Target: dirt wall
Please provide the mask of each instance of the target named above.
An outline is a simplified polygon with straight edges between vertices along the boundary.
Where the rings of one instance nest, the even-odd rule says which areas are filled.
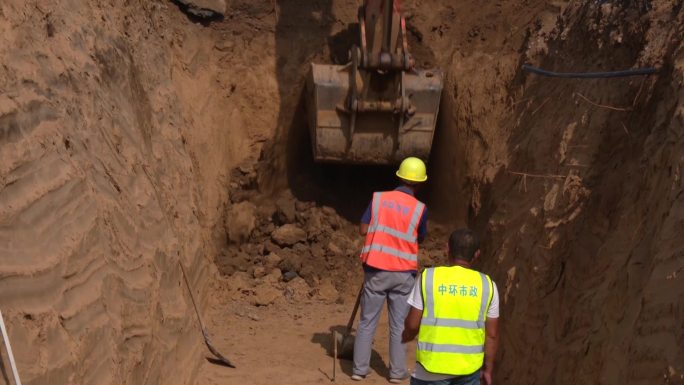
[[[519,74],[509,84],[508,116],[498,124],[505,136],[506,160],[476,197],[482,206],[470,220],[486,238],[485,254],[492,259],[483,266],[493,273],[503,293],[503,341],[499,376],[506,384],[574,383],[629,384],[682,383],[684,298],[681,273],[684,267],[680,234],[682,223],[682,186],[679,174],[682,163],[682,28],[684,22],[681,2],[613,2],[602,4],[571,1],[554,23],[539,23],[529,36],[523,58],[536,65],[563,73],[659,66],[658,76],[614,79],[588,80],[555,79]]]
[[[204,293],[216,270],[212,262],[217,243],[225,236],[222,222],[228,170],[249,151],[238,132],[226,129],[229,124],[240,124],[240,117],[226,107],[231,87],[216,75],[220,50],[214,46],[213,31],[190,21],[171,2],[41,1],[4,1],[0,6],[0,258],[0,303],[24,384],[189,383],[195,375],[204,347],[177,261],[185,264],[199,299],[205,300]],[[11,373],[2,373],[6,384]]]
[[[357,1],[229,1],[225,20],[207,24],[185,17],[172,2],[9,1],[0,5],[0,299],[24,383],[191,383],[205,353],[176,261],[184,262],[203,306],[219,261],[246,279],[261,275],[264,262],[275,263],[267,244],[278,224],[304,226],[304,236],[288,225],[297,243],[311,248],[282,254],[327,261],[302,274],[297,290],[289,289],[278,274],[264,276],[286,293],[347,295],[355,278],[349,267],[355,254],[337,244],[354,244],[353,226],[374,189],[392,188],[391,169],[318,166],[311,161],[301,93],[310,61],[342,64],[354,35]],[[508,384],[565,383],[675,383],[681,380],[683,314],[681,233],[682,29],[682,1],[551,2],[540,1],[454,2],[418,0],[404,3],[411,48],[421,66],[443,68],[446,76],[439,123],[429,167],[430,181],[420,197],[429,203],[431,224],[470,225],[483,235],[484,268],[498,282],[503,300],[503,337],[497,379]],[[602,80],[554,80],[524,74],[519,66],[526,61],[557,71],[613,70],[657,64],[660,74],[646,78]],[[262,226],[241,236],[246,247],[228,242],[235,229],[231,218]],[[432,237],[423,253],[438,256],[442,241]],[[252,211],[252,217],[230,218],[238,203]],[[267,291],[262,303],[283,300],[279,292]],[[282,268],[296,270],[285,257]],[[231,251],[245,260],[235,264]]]

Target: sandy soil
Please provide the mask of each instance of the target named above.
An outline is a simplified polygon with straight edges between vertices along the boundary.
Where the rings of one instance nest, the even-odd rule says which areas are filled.
[[[330,383],[333,375],[331,343],[331,330],[344,331],[353,305],[353,298],[349,297],[346,304],[332,304],[317,300],[301,301],[290,303],[283,301],[272,306],[256,308],[245,302],[236,301],[211,304],[212,329],[221,331],[216,343],[231,352],[237,368],[231,369],[213,364],[206,360],[202,365],[195,384],[313,384]],[[385,310],[376,335],[371,363],[371,373],[364,382],[368,384],[387,384],[388,334]],[[336,384],[358,383],[351,380],[351,361],[340,359],[336,371]],[[411,368],[415,355],[415,342],[408,346],[408,361]]]
[[[373,190],[392,188],[391,169],[316,165],[311,162],[302,94],[308,62],[342,63],[353,37],[357,1],[228,1],[226,19],[204,24],[186,16],[170,1],[5,1],[0,6],[0,301],[24,384],[84,384],[325,383],[332,372],[326,337],[332,327],[344,324],[358,275],[356,223]],[[522,1],[460,2],[418,0],[403,2],[409,26],[411,48],[421,65],[442,67],[446,75],[440,119],[429,167],[430,181],[420,196],[430,205],[432,237],[421,253],[422,264],[438,263],[444,234],[451,226],[469,225],[483,235],[484,268],[499,284],[502,295],[503,337],[496,379],[504,384],[684,384],[684,244],[682,240],[684,143],[684,8],[681,1]],[[236,360],[235,370],[209,364],[177,263],[184,262],[218,347]],[[604,80],[562,80],[536,77],[519,70],[525,61],[556,71],[616,70],[657,65],[658,76]],[[385,329],[378,331],[376,373],[368,383],[384,383]],[[284,275],[300,277],[285,283]],[[0,382],[11,383],[5,371]]]
[[[198,88],[215,82],[202,68],[208,65],[187,66],[191,59],[178,45],[194,46],[192,54],[211,53],[214,45],[192,39],[193,24],[181,29],[166,28],[170,24],[187,21],[184,15],[169,11],[169,4],[141,2],[134,7],[119,7],[106,2],[41,2],[5,1],[0,6],[0,89],[0,302],[24,384],[188,383],[196,375],[196,358],[202,346],[194,327],[194,319],[177,261],[184,263],[197,292],[203,294],[208,283],[204,278],[216,270],[208,257],[214,245],[213,230],[219,197],[226,195],[210,183],[200,183],[209,171],[198,172],[198,164],[187,142],[187,131],[208,134],[217,127],[193,126],[196,105],[211,104],[211,94],[195,99],[196,103],[182,102],[189,90],[185,85],[190,78]],[[215,141],[212,162],[219,164],[228,156],[225,144]]]

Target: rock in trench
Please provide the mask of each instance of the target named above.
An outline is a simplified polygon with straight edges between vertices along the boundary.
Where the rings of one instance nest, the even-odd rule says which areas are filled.
[[[228,289],[230,292],[234,292],[246,289],[252,287],[252,279],[247,273],[243,272],[237,272],[228,278]]]
[[[282,276],[282,272],[277,268],[272,269],[268,274],[263,277],[263,281],[272,284],[276,284],[281,280]]]
[[[253,304],[260,306],[267,306],[273,303],[277,298],[281,296],[281,292],[269,284],[263,284],[255,289],[255,295],[253,299]]]
[[[266,274],[266,269],[262,266],[255,266],[254,269],[253,274],[254,278],[260,278],[265,276]]]
[[[229,241],[233,243],[241,243],[248,239],[254,229],[256,222],[256,218],[255,213],[256,209],[255,205],[250,202],[245,201],[233,205],[226,216],[225,225]]]
[[[308,284],[300,277],[296,277],[290,281],[287,285],[285,289],[285,295],[291,300],[296,301],[300,301],[304,300],[309,299],[311,290]]]
[[[174,2],[180,5],[184,11],[191,15],[196,17],[209,19],[224,16],[226,11],[226,4],[225,0],[174,0]]]
[[[318,287],[317,297],[322,300],[326,302],[333,303],[338,299],[339,293],[330,280],[324,280]]]
[[[282,259],[278,254],[271,252],[265,257],[264,262],[264,266],[268,269],[278,266]]]
[[[296,216],[296,212],[294,200],[291,198],[286,197],[282,197],[276,201],[276,205],[277,209],[275,215],[278,224],[284,224],[291,223],[295,222]]]
[[[295,225],[291,224],[285,224],[272,232],[271,237],[274,243],[280,246],[292,246],[297,243],[306,241],[307,235],[305,231]]]

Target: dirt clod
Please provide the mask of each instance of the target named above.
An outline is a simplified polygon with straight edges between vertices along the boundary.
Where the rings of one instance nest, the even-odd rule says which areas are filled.
[[[319,284],[317,291],[317,297],[322,300],[326,302],[333,303],[338,300],[339,293],[330,280],[326,279]]]
[[[279,224],[283,224],[294,223],[296,219],[296,215],[295,202],[293,198],[289,197],[282,197],[276,201],[276,206],[277,210],[274,216],[274,221]]]
[[[282,259],[279,255],[273,252],[270,252],[264,259],[264,264],[266,268],[272,268],[278,266],[278,265]]]
[[[287,271],[287,272],[283,274],[283,280],[286,282],[288,282],[298,277],[298,275],[296,272],[292,271]]]
[[[262,266],[256,266],[255,268],[254,266],[253,277],[257,279],[265,276],[266,274],[266,269]]]
[[[255,288],[254,291],[253,304],[260,306],[267,306],[271,304],[278,298],[282,296],[281,291],[277,289],[270,284],[266,283]]]
[[[271,235],[271,239],[278,245],[282,247],[288,246],[292,246],[298,243],[303,242],[307,239],[307,235],[305,231],[295,225],[289,223],[280,227],[273,231]]]
[[[253,282],[252,278],[247,273],[243,272],[235,272],[228,280],[228,285],[229,291],[233,292],[237,292],[243,290],[251,288],[253,286]]]
[[[277,268],[273,268],[267,275],[263,277],[263,281],[271,284],[275,284],[280,281],[283,277],[281,270]]]
[[[238,244],[248,239],[255,227],[256,223],[256,207],[253,203],[246,201],[233,204],[225,218],[226,222],[225,224],[229,241]]]
[[[310,298],[310,294],[311,289],[304,279],[300,277],[296,277],[287,284],[284,294],[287,298],[293,301],[300,301],[305,300]]]

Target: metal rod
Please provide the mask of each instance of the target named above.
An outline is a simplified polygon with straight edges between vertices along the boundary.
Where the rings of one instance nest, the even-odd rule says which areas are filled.
[[[384,7],[383,33],[382,46],[382,52],[390,52],[391,33],[392,17],[393,7],[392,6],[393,0],[384,0]]]
[[[337,347],[338,343],[337,338],[337,333],[334,329],[332,333],[333,351],[334,351],[333,358],[333,369],[332,380],[330,381],[335,382],[336,380],[336,370],[338,355],[338,351]]]
[[[21,383],[16,365],[13,354],[9,339],[6,329],[3,317],[0,310],[0,327],[7,352],[9,357],[11,368],[13,373],[14,379],[16,385],[21,385]]]

